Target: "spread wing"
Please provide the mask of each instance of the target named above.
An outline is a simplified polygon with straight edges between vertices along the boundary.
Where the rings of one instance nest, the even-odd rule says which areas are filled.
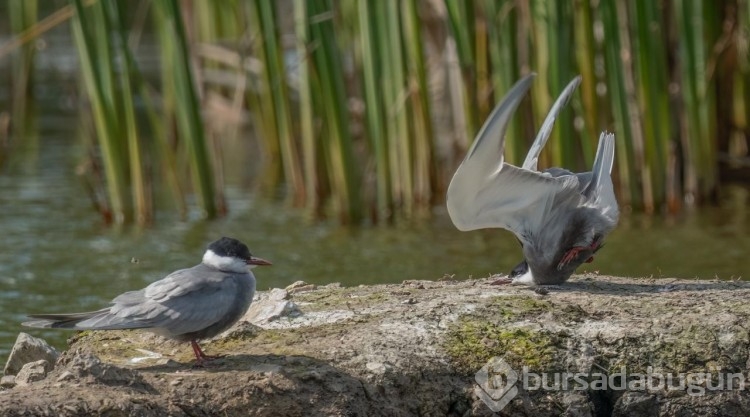
[[[569,83],[559,96],[553,105],[545,119],[526,157],[522,165],[522,168],[533,171],[537,171],[537,165],[539,156],[550,135],[556,119],[562,109],[566,106],[575,90],[580,84],[582,76],[578,76]]]
[[[447,197],[448,212],[455,226],[460,230],[466,231],[484,228],[498,227],[510,230],[521,240],[538,230],[552,208],[561,204],[578,204],[581,198],[578,188],[578,179],[574,174],[555,177],[505,163],[503,158],[504,136],[509,120],[530,87],[534,73],[516,83],[489,116],[469,151],[454,175],[448,188]],[[577,84],[577,79],[570,83],[556,103],[545,122],[550,126]],[[536,159],[549,134],[549,127],[539,133],[527,159],[529,166],[536,166]]]

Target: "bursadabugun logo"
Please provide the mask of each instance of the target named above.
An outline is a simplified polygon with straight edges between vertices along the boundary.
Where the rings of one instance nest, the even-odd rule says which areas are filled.
[[[510,366],[506,361],[499,357],[492,357],[475,375],[475,380],[478,385],[474,389],[475,394],[494,412],[498,412],[504,408],[518,393],[518,388],[516,385],[518,381],[518,375]]]
[[[621,367],[615,372],[608,372],[602,368],[602,372],[579,372],[537,373],[532,371],[525,365],[519,375],[506,361],[499,357],[493,357],[474,375],[477,385],[474,389],[475,394],[494,412],[500,411],[518,395],[520,389],[527,391],[594,391],[598,390],[664,392],[671,391],[683,391],[692,396],[701,396],[713,391],[721,391],[744,390],[747,379],[744,373],[721,372],[717,370],[710,372],[668,373],[656,371],[650,366],[646,368],[646,372],[628,372],[626,367]]]

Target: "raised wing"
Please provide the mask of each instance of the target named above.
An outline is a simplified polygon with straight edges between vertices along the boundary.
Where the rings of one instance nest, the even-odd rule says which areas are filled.
[[[451,180],[447,193],[447,206],[450,217],[457,228],[464,231],[495,227],[505,228],[515,233],[518,238],[523,240],[529,231],[536,231],[553,205],[562,201],[560,197],[576,197],[573,193],[577,194],[578,180],[575,176],[552,177],[538,172],[516,167],[503,162],[504,135],[509,121],[530,86],[534,73],[517,82],[490,115],[477,136],[472,146]]]
[[[522,165],[522,168],[533,171],[537,171],[537,165],[539,156],[550,135],[557,117],[563,108],[566,106],[575,90],[580,84],[582,76],[578,76],[569,83],[559,96],[553,105],[545,119],[526,157]]]

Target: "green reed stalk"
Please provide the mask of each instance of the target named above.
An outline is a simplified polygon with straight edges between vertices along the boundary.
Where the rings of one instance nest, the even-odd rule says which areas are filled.
[[[463,90],[463,108],[465,116],[467,138],[473,138],[481,125],[476,109],[477,103],[477,88],[476,84],[475,63],[476,46],[474,41],[475,27],[475,0],[456,1],[450,0],[444,0],[448,16],[448,23],[456,43],[456,47],[464,81]]]
[[[717,145],[719,141],[718,136],[718,118],[716,68],[716,61],[720,58],[715,55],[717,42],[722,34],[724,23],[722,16],[725,5],[718,2],[708,2],[699,4],[702,6],[698,14],[705,22],[705,27],[703,33],[703,47],[706,52],[707,60],[705,78],[705,88],[701,104],[706,115],[706,125],[705,135],[701,139],[701,149],[702,163],[705,168],[701,191],[701,198],[709,199],[714,198],[718,185]]]
[[[486,118],[492,109],[493,104],[490,99],[491,83],[489,50],[488,47],[488,30],[486,20],[481,19],[481,7],[477,7],[473,37],[474,41],[474,66],[473,70],[475,87],[476,111],[480,118],[480,120]]]
[[[291,130],[292,124],[288,99],[289,95],[285,78],[286,70],[283,64],[283,47],[279,41],[279,34],[276,25],[276,2],[269,0],[260,0],[255,3],[260,25],[264,46],[263,50],[265,67],[264,75],[269,89],[276,116],[276,128],[286,180],[289,184],[291,199],[294,205],[301,205],[305,199],[305,187],[300,166],[299,152]]]
[[[555,70],[556,53],[554,49],[556,30],[553,17],[554,13],[554,4],[541,0],[529,1],[529,8],[531,15],[531,28],[530,33],[534,38],[532,42],[532,68],[537,75],[530,93],[532,105],[532,114],[531,121],[536,131],[552,105],[554,100],[552,86]],[[540,166],[554,166],[560,154],[559,149],[562,145],[559,140],[558,133],[559,128],[555,128],[552,132],[545,147],[540,155]],[[528,143],[523,147],[528,151]]]
[[[392,0],[377,2],[377,12],[382,18],[381,22],[383,29],[383,33],[379,60],[383,64],[381,84],[386,133],[388,140],[387,150],[388,154],[388,168],[390,172],[390,188],[393,202],[397,210],[403,210],[404,201],[408,184],[408,172],[403,172],[404,168],[401,163],[401,148],[403,141],[407,140],[407,127],[402,102],[403,80],[398,78],[402,73],[403,68],[397,65],[394,61],[401,63],[400,53],[393,51],[394,46],[399,47],[398,41],[393,39],[399,31],[398,20],[394,18],[396,6]]]
[[[532,2],[535,32],[543,46],[538,49],[536,54],[539,84],[537,96],[539,100],[536,113],[542,121],[555,99],[569,81],[575,77],[574,61],[572,19],[573,14],[569,2],[556,2]],[[545,150],[549,158],[548,163],[553,166],[565,166],[570,167],[577,166],[575,143],[572,139],[572,118],[570,112],[563,112],[558,117]]]
[[[160,30],[165,31],[161,44],[164,54],[165,64],[172,69],[170,78],[163,79],[164,84],[172,84],[172,90],[175,95],[174,107],[178,130],[181,139],[185,141],[189,156],[194,187],[200,199],[203,215],[208,218],[214,218],[217,214],[217,206],[213,171],[204,135],[204,126],[200,110],[200,103],[197,95],[186,35],[177,0],[157,0],[155,4],[161,20]]]
[[[555,54],[556,63],[552,85],[553,90],[552,94],[555,98],[574,77],[578,75],[575,58],[572,2],[563,2],[553,1],[556,33],[554,36]],[[556,122],[558,134],[551,139],[559,144],[559,166],[570,167],[578,166],[577,153],[579,141],[574,140],[577,136],[573,128],[573,115],[572,109],[559,115]]]
[[[660,6],[655,2],[630,3],[633,26],[635,27],[634,54],[638,81],[637,86],[638,96],[641,97],[640,107],[643,120],[644,136],[645,164],[651,173],[652,195],[650,199],[657,202],[665,202],[668,161],[668,147],[671,139],[669,109],[668,80],[665,45],[662,40],[667,36],[662,30]]]
[[[143,157],[145,153],[139,139],[139,134],[135,114],[135,107],[131,83],[131,75],[135,70],[135,64],[128,49],[128,34],[125,29],[122,15],[119,10],[120,4],[112,1],[102,1],[101,3],[113,30],[113,34],[119,37],[119,41],[112,44],[116,56],[120,58],[119,90],[112,95],[118,98],[116,107],[122,112],[123,119],[120,123],[119,130],[120,134],[127,144],[128,163],[130,184],[134,206],[134,214],[137,225],[143,226],[151,223],[153,219],[153,212],[148,184],[144,169]]]
[[[626,206],[631,205],[641,206],[641,199],[637,182],[632,180],[636,174],[632,141],[633,133],[629,122],[630,118],[627,100],[627,92],[625,86],[625,76],[621,59],[621,44],[616,5],[616,0],[603,0],[600,4],[601,19],[604,31],[604,48],[608,91],[612,102],[615,130],[618,134],[616,145],[617,168],[619,173],[619,195],[622,205]]]
[[[385,33],[386,71],[390,93],[385,100],[385,107],[392,126],[390,142],[392,162],[391,167],[396,169],[398,175],[393,177],[394,181],[398,178],[399,184],[392,184],[392,189],[397,192],[395,199],[399,202],[401,211],[408,217],[412,216],[413,208],[413,183],[412,160],[413,160],[406,106],[406,76],[403,46],[401,42],[401,33],[399,0],[386,0],[385,2],[387,32]]]
[[[297,60],[298,59],[297,73],[299,82],[299,110],[302,162],[303,178],[305,185],[306,206],[309,214],[315,218],[319,217],[321,208],[321,196],[318,191],[320,184],[318,173],[319,168],[318,155],[314,125],[314,101],[312,95],[309,52],[308,47],[310,41],[308,13],[306,0],[295,0],[294,5]]]
[[[253,118],[257,131],[257,136],[261,142],[268,163],[263,173],[261,183],[261,189],[270,194],[274,192],[277,185],[283,180],[284,169],[277,123],[278,115],[273,101],[272,86],[268,72],[264,69],[269,66],[265,61],[267,54],[265,50],[266,46],[261,28],[261,19],[256,2],[242,2],[241,4],[245,9],[245,13],[249,18],[249,25],[251,29],[252,51],[253,56],[259,59],[263,65],[263,70],[257,77],[249,76],[249,87],[247,95],[248,108]]]
[[[167,183],[172,194],[181,219],[186,219],[188,215],[188,206],[186,197],[188,185],[182,181],[184,168],[181,163],[186,157],[184,146],[179,146],[176,118],[177,97],[175,84],[171,82],[161,82],[158,106],[152,99],[152,94],[143,78],[137,78],[139,91],[147,110],[146,112],[155,142],[155,154],[154,159],[160,161],[162,166],[165,170]],[[166,20],[160,18],[160,12],[159,8],[155,8],[154,18],[153,22],[157,39],[157,43],[163,49],[160,58],[162,62],[160,66],[162,80],[168,80],[172,78],[173,54],[167,52],[167,48],[171,43],[171,32],[165,28]]]
[[[687,128],[682,130],[683,156],[685,164],[685,178],[684,193],[694,199],[699,193],[699,187],[698,180],[700,165],[698,153],[700,133],[704,124],[701,120],[699,82],[701,70],[697,65],[701,62],[698,57],[701,53],[702,36],[696,32],[702,31],[702,25],[697,21],[698,27],[693,26],[691,6],[691,2],[679,1],[675,0],[674,5],[677,21],[677,27],[679,35],[682,40],[679,51],[681,64],[680,69],[682,81],[682,96],[685,107],[684,124]]]
[[[169,114],[165,109],[174,108],[165,101],[162,101],[162,112],[157,112],[157,107],[151,97],[151,93],[142,79],[138,76],[135,81],[145,109],[145,114],[149,122],[150,131],[150,135],[153,139],[155,144],[153,161],[158,161],[164,171],[167,186],[173,196],[174,203],[177,209],[179,217],[184,220],[187,219],[188,211],[184,188],[179,176],[176,152],[171,148],[169,130],[164,126],[171,124],[165,122],[165,118],[163,114]],[[153,207],[153,195],[149,196],[150,203]],[[170,97],[168,94],[163,94],[163,99]]]
[[[32,111],[34,91],[32,87],[34,80],[33,74],[34,60],[36,48],[33,44],[25,44],[14,54],[12,62],[12,85],[12,94],[11,116],[14,121],[13,136],[19,141],[28,137],[37,137],[37,135],[25,135]],[[35,26],[38,12],[38,0],[9,0],[8,5],[9,21],[12,33],[18,35]],[[0,163],[2,158],[2,147],[0,147]]]
[[[738,125],[743,127],[747,131],[750,124],[750,48],[745,48],[745,50],[740,52],[739,59],[740,75],[739,79],[741,80],[743,95],[738,99],[742,102],[742,106],[737,106],[737,108],[746,110],[736,117],[742,121]],[[750,27],[750,1],[747,1],[744,8],[740,8],[738,12],[739,16],[739,21],[740,27]]]
[[[131,211],[127,194],[128,181],[126,168],[127,154],[119,137],[120,127],[114,95],[116,91],[113,80],[114,76],[113,62],[108,41],[110,32],[104,12],[103,2],[99,2],[86,9],[81,0],[73,0],[76,12],[72,21],[73,34],[79,54],[84,82],[91,103],[97,138],[102,151],[104,164],[110,213],[104,213],[105,218],[110,217],[115,224],[123,224],[131,219]]]
[[[327,126],[328,137],[323,140],[328,149],[329,173],[333,192],[341,222],[345,224],[361,222],[362,217],[362,202],[360,196],[360,181],[352,149],[352,140],[349,128],[347,101],[343,80],[344,76],[340,59],[339,47],[336,40],[332,18],[325,18],[332,15],[333,8],[330,0],[310,0],[308,4],[309,18],[312,22],[310,29],[311,39],[317,46],[312,53],[324,105],[323,117]]]
[[[414,184],[413,195],[408,197],[414,200],[415,204],[423,209],[428,209],[431,202],[431,182],[433,170],[432,138],[433,134],[426,65],[424,56],[423,43],[419,23],[416,0],[408,0],[403,3],[402,19],[404,30],[404,41],[406,56],[411,57],[406,61],[410,72],[408,85],[411,107],[415,116],[412,120],[413,130],[413,156]]]
[[[587,0],[574,3],[575,8],[573,18],[575,51],[578,71],[582,77],[579,89],[583,108],[579,113],[585,122],[581,133],[582,151],[584,166],[589,167],[593,165],[599,134],[601,132],[599,116],[603,112],[599,112],[599,101],[596,91],[597,77],[595,71],[595,62],[597,51],[594,39],[594,24],[591,4]]]
[[[491,80],[494,100],[495,104],[512,86],[520,77],[518,53],[518,45],[520,41],[516,35],[518,26],[516,21],[519,17],[518,9],[514,4],[515,0],[508,0],[501,2],[493,0],[486,0],[483,4],[487,20],[489,57],[491,65]],[[509,162],[518,164],[523,161],[528,150],[522,124],[518,117],[513,117],[506,133],[505,154]]]
[[[242,12],[236,0],[224,0],[219,2],[203,1],[191,2],[189,6],[193,8],[193,24],[198,33],[199,39],[204,42],[215,42],[227,40],[235,41],[243,32],[242,19]]]
[[[714,98],[706,70],[707,66],[709,49],[713,42],[705,38],[711,37],[707,21],[701,16],[713,14],[715,5],[708,5],[698,2],[675,0],[674,5],[677,21],[678,33],[682,42],[679,49],[683,99],[685,103],[685,114],[687,130],[684,134],[688,139],[683,142],[686,162],[686,176],[685,191],[690,198],[699,198],[712,190],[715,184],[715,150],[713,146],[715,129]]]
[[[383,76],[383,69],[384,63],[381,57],[383,47],[382,43],[387,29],[385,25],[382,9],[369,0],[358,0],[358,16],[361,30],[360,37],[362,52],[362,68],[367,131],[371,146],[374,151],[376,184],[376,219],[391,219],[393,207],[391,189],[391,172],[389,168],[389,137],[386,133],[381,80]]]

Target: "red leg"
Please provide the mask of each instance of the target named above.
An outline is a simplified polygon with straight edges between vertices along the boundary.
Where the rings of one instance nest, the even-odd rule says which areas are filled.
[[[200,360],[205,358],[205,354],[204,353],[198,344],[195,340],[191,340],[190,343],[197,360],[200,361]]]
[[[204,362],[222,357],[220,356],[209,356],[204,353],[199,345],[195,340],[190,340],[191,346],[196,357],[196,366],[200,367],[204,366]]]
[[[599,240],[595,240],[591,245],[582,247],[578,246],[570,249],[566,252],[558,264],[557,269],[562,269],[566,265],[575,259],[581,251],[589,250],[596,251],[600,247],[601,243]],[[593,255],[584,262],[589,263],[593,261]]]
[[[558,270],[569,263],[577,257],[579,253],[588,247],[573,247],[566,252],[558,264]]]

